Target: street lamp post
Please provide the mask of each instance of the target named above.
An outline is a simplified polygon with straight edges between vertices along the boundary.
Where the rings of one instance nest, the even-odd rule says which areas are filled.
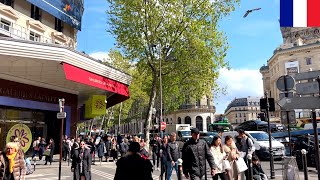
[[[270,161],[270,169],[271,179],[275,179],[274,164],[274,157],[273,152],[274,154],[272,147],[271,129],[270,123],[269,112],[269,106],[270,108],[268,96],[267,92],[265,92],[265,96],[267,104],[266,109],[266,117],[268,120],[268,131],[269,141],[269,145]]]
[[[161,140],[163,137],[163,133],[161,129],[161,124],[163,121],[163,117],[162,119],[163,113],[162,115],[163,111],[163,101],[162,96],[163,98],[162,91],[162,66],[161,68],[162,64],[161,51],[161,46],[159,49],[159,79],[160,83],[159,81],[160,85],[160,119],[159,128],[160,136]]]

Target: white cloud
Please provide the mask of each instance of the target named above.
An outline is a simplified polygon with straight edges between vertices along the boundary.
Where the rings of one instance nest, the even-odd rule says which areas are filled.
[[[220,97],[215,98],[216,114],[221,113],[223,114],[225,109],[230,102],[235,98],[241,98],[250,96],[253,97],[261,97],[263,94],[263,87],[262,76],[259,71],[260,70],[240,69],[231,69],[229,70],[224,68],[220,70],[220,76],[218,80],[218,82],[220,86],[226,88],[226,95],[221,94]]]
[[[109,58],[108,52],[98,51],[99,52],[95,52],[88,55],[98,60],[105,61],[110,61],[110,56]]]

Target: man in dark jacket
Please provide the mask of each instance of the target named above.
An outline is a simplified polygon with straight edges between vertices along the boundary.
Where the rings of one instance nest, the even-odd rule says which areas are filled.
[[[211,173],[213,177],[215,174],[215,168],[214,170],[215,165],[214,160],[207,143],[203,140],[199,139],[199,129],[195,128],[191,130],[191,132],[192,138],[184,144],[182,151],[182,157],[183,163],[182,165],[184,174],[187,179],[196,180],[200,180],[206,173],[206,162],[207,160],[211,168]]]
[[[116,173],[114,179],[115,180],[152,180],[152,165],[150,161],[151,160],[146,160],[141,157],[138,153],[140,149],[140,144],[137,142],[132,142],[129,147],[129,151],[128,156],[123,157],[118,160],[116,164],[117,166]]]
[[[167,149],[167,180],[171,180],[171,179],[173,168],[175,169],[177,176],[178,174],[178,166],[177,162],[180,157],[180,151],[179,144],[180,143],[176,142],[176,133],[172,132],[174,133],[171,133],[171,140],[168,144]]]
[[[74,172],[74,179],[79,180],[77,179],[81,179],[82,176],[84,176],[86,180],[91,180],[91,168],[92,158],[90,154],[90,149],[86,147],[86,145],[84,141],[81,141],[80,146],[80,148],[75,145],[74,152],[72,159],[72,162],[71,171]]]
[[[108,134],[106,141],[105,140],[105,145],[106,151],[104,152],[105,154],[106,162],[108,162],[110,156],[111,148],[111,138]]]
[[[150,145],[152,148],[152,155],[154,169],[156,166],[158,171],[159,170],[160,150],[160,142],[158,134],[156,134],[154,139],[150,141]]]

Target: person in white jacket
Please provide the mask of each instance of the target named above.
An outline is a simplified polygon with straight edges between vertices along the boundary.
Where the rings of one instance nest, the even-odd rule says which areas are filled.
[[[223,165],[223,162],[226,158],[226,154],[222,146],[221,141],[221,137],[219,136],[215,136],[212,141],[212,142],[210,146],[210,150],[212,154],[216,165],[215,170],[216,168],[216,172],[215,174],[212,178],[214,179],[212,180],[218,180],[218,178],[219,176],[221,180],[226,180],[226,173],[225,169]]]

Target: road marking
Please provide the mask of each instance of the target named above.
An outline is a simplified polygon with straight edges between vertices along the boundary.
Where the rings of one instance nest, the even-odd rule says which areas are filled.
[[[35,178],[27,178],[25,179],[32,180],[57,180],[60,178],[56,177],[52,177],[42,178],[37,177]],[[61,179],[70,179],[71,176],[61,176]],[[45,174],[44,176],[46,176]]]
[[[93,169],[91,169],[91,172],[99,176],[112,180],[114,179],[114,175],[112,174],[107,173],[99,170]]]

